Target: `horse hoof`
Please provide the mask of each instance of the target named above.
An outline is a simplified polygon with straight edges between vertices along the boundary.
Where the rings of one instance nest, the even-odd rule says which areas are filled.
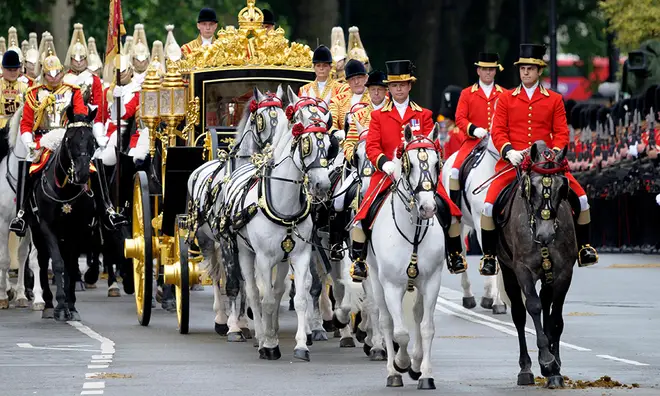
[[[290,299],[289,304],[289,309],[287,310],[291,311],[295,311],[295,307],[293,299]]]
[[[367,333],[364,331],[358,328],[356,332],[355,333],[355,337],[359,343],[364,343],[367,336]]]
[[[369,345],[365,343],[363,345],[363,353],[364,351],[365,355],[370,356],[371,354],[372,346]]]
[[[54,317],[54,308],[44,308],[42,314],[42,319],[53,319]],[[44,305],[45,307],[45,304]]]
[[[564,388],[565,386],[563,377],[560,375],[553,375],[548,378],[546,383],[545,388],[552,389]]]
[[[409,368],[408,373],[411,378],[411,379],[416,381],[420,379],[422,373],[414,371],[412,368]]]
[[[492,313],[497,315],[502,314],[506,314],[507,312],[507,308],[506,304],[500,304],[502,305],[496,304],[495,303],[492,307]]]
[[[62,309],[58,310],[54,310],[54,319],[57,321],[67,321],[71,319],[71,315],[68,311],[68,309]]]
[[[493,298],[483,297],[482,298],[480,304],[481,307],[485,309],[491,309],[493,305],[494,301]]]
[[[407,368],[402,368],[398,366],[395,359],[393,363],[393,365],[396,371],[402,373],[407,373],[410,368],[410,366],[406,367]]]
[[[96,284],[85,283],[85,288],[90,289],[95,289],[97,288]]]
[[[242,332],[228,332],[227,335],[227,342],[246,342],[246,340]]]
[[[343,348],[351,348],[355,347],[355,343],[352,337],[345,337],[340,339],[340,347]]]
[[[346,327],[347,325],[347,323],[342,323],[337,317],[335,313],[333,313],[332,322],[336,329],[342,329]]]
[[[260,348],[258,351],[259,355],[259,358],[262,359],[266,359],[265,350],[264,348]]]
[[[29,300],[26,298],[23,298],[16,300],[16,307],[19,308],[25,308],[29,307]]]
[[[258,348],[259,346],[259,341],[256,339],[254,339],[253,343],[253,347]]]
[[[398,351],[400,347],[398,343],[397,342],[393,342],[393,348],[396,354],[397,352],[398,354]]]
[[[522,386],[530,385],[534,385],[535,381],[534,376],[532,372],[522,372],[518,374],[517,385]]]
[[[432,390],[436,389],[433,378],[422,378],[418,380],[418,385],[417,389],[420,390]]]
[[[8,309],[9,307],[9,299],[4,299],[6,300],[0,300],[0,309]]]
[[[250,320],[254,320],[254,317],[253,312],[250,306],[249,308],[248,306],[247,311],[247,315]]]
[[[333,338],[337,338],[341,337],[341,334],[339,329],[335,329],[333,332]]]
[[[476,307],[476,301],[473,295],[470,297],[463,297],[462,300],[462,304],[464,308],[471,309]]]
[[[281,354],[279,346],[277,346],[273,348],[263,348],[264,352],[264,355],[267,360],[277,360],[281,358]]]
[[[68,320],[75,321],[81,321],[81,317],[79,313],[76,311],[70,311],[70,319]]]
[[[325,330],[312,330],[312,340],[315,341],[327,341],[328,339],[327,334]]]
[[[385,350],[381,349],[371,349],[369,356],[370,357],[370,361],[386,361],[387,359],[387,354]]]
[[[323,320],[323,327],[326,332],[331,332],[335,330],[335,328],[333,324],[333,321],[331,320],[325,321],[327,320]]]
[[[8,301],[12,301],[14,299],[15,295],[15,291],[12,289],[8,289],[7,292],[8,299],[7,300],[7,304],[8,302]],[[8,309],[8,304],[7,307]]]
[[[251,339],[252,339],[252,335],[250,329],[246,327],[245,328],[241,328],[241,333],[242,331],[243,336],[246,340]]]
[[[307,334],[306,337],[306,345],[309,346],[313,345],[312,334]]]
[[[392,375],[387,377],[387,387],[403,387],[403,383],[402,376],[400,375]]]
[[[176,312],[176,304],[174,300],[175,299],[163,299],[161,305],[163,309],[171,313],[174,312]]]
[[[215,331],[218,335],[223,336],[227,336],[229,329],[227,324],[221,324],[215,323]]]
[[[310,354],[309,350],[301,349],[294,349],[294,358],[309,362],[310,360]]]
[[[118,288],[111,288],[113,289],[108,289],[107,297],[119,297],[121,296],[120,289]]]
[[[44,302],[40,302],[38,303],[33,303],[32,306],[32,310],[35,311],[43,311],[45,308],[45,304]]]

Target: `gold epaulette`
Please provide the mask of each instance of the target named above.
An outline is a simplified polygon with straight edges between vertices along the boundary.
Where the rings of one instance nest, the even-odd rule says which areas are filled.
[[[539,90],[544,96],[549,97],[550,95],[546,88],[539,82]]]
[[[495,88],[497,92],[502,93],[504,92],[502,88],[497,84],[495,84]]]
[[[470,92],[473,93],[477,92],[479,90],[479,86],[478,83],[475,83],[472,87]]]
[[[409,104],[412,110],[418,112],[422,112],[423,110],[423,108],[415,103],[416,102],[410,101]]]
[[[67,86],[73,89],[80,89],[80,86],[74,84],[64,83],[63,81],[62,85],[65,86]],[[59,89],[58,90],[59,92]]]
[[[522,84],[520,85],[512,92],[512,96],[517,96],[519,93],[520,95]]]
[[[387,103],[381,108],[381,112],[388,112],[392,110],[393,106],[393,100]]]

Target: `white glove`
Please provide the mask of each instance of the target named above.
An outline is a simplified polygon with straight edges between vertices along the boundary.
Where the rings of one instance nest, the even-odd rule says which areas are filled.
[[[122,97],[122,86],[117,85],[113,90],[113,97]]]
[[[96,141],[98,145],[101,149],[105,148],[108,142],[109,138],[106,136],[96,136]]]
[[[656,202],[659,206],[660,204],[660,195],[659,193],[656,197]]]
[[[506,155],[507,159],[515,166],[519,166],[523,159],[523,155],[521,151],[515,150],[511,149],[513,150],[508,151]]]
[[[382,169],[387,175],[390,175],[394,173],[396,166],[392,161],[388,161],[383,164]]]
[[[636,157],[639,155],[637,147],[637,144],[634,144],[630,146],[629,145],[628,154],[634,157]]]
[[[474,136],[477,138],[482,138],[487,135],[488,131],[486,129],[479,127],[477,127],[474,131]]]

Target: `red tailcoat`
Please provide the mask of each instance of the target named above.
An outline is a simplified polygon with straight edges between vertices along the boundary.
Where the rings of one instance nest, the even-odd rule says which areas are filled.
[[[382,108],[371,113],[371,120],[369,126],[369,132],[367,136],[366,151],[367,157],[377,169],[372,177],[364,199],[355,220],[363,220],[368,212],[369,207],[379,192],[391,187],[392,181],[382,170],[382,165],[387,161],[392,159],[395,151],[403,139],[403,131],[406,124],[417,125],[419,129],[412,132],[416,135],[420,134],[427,135],[432,131],[434,125],[431,111],[423,108],[411,101],[402,119],[394,104],[390,102]],[[452,216],[461,217],[461,211],[449,198],[439,178],[437,188],[437,192],[451,209]],[[376,187],[385,176],[386,180],[376,192]]]

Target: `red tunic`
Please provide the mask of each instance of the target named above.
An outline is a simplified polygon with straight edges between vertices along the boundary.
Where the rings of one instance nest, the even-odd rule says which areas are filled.
[[[475,84],[464,89],[461,93],[458,103],[456,113],[456,123],[459,129],[464,133],[467,138],[463,143],[455,160],[452,167],[454,169],[459,169],[466,158],[480,140],[474,136],[474,130],[478,127],[489,130],[490,128],[492,117],[495,113],[495,104],[500,96],[505,92],[499,85],[495,84],[488,98],[485,93],[478,83]]]
[[[56,97],[63,94],[69,89],[73,92],[72,98],[74,110],[74,114],[79,115],[88,115],[88,109],[84,102],[79,89],[74,86],[63,83],[58,87],[53,89],[43,84],[32,87],[26,94],[26,99],[23,111],[23,115],[20,124],[20,130],[21,134],[26,133],[33,133],[38,130],[39,125],[35,125],[35,121],[39,114],[35,114],[35,111],[41,104],[38,99],[38,93],[43,90],[48,90]],[[36,144],[40,138],[40,133],[33,136],[33,140]],[[65,121],[63,120],[60,126],[64,126]],[[41,116],[46,118],[46,113]],[[44,113],[47,111],[45,108]]]
[[[93,74],[92,94],[89,103],[93,105],[97,106],[97,113],[94,122],[97,123],[105,123],[105,113],[107,113],[103,110],[107,107],[105,98],[104,93],[103,85],[100,78]]]
[[[453,153],[457,152],[465,145],[470,142],[466,142],[467,138],[465,136],[458,127],[454,127],[452,130],[448,131],[448,139],[445,143],[443,147],[444,155],[445,158],[449,158]],[[476,140],[477,139],[471,139]]]
[[[367,136],[366,151],[367,156],[377,170],[371,178],[370,184],[365,194],[365,198],[357,213],[355,220],[363,220],[368,212],[369,207],[378,193],[388,188],[392,183],[391,179],[382,171],[381,167],[386,160],[391,160],[396,149],[400,144],[403,138],[403,127],[408,124],[419,126],[419,131],[412,131],[416,134],[422,134],[426,135],[431,132],[433,125],[432,114],[430,110],[422,108],[413,102],[407,107],[403,119],[400,116],[393,103],[391,102],[379,110],[371,112],[371,120],[369,126],[369,132]],[[437,187],[437,192],[450,208],[452,216],[461,217],[461,211],[449,198],[439,177]],[[378,190],[376,188],[384,177],[388,177]]]
[[[496,165],[496,171],[500,171],[507,165],[506,154],[511,149],[524,150],[530,147],[536,140],[543,140],[549,148],[563,149],[569,142],[569,132],[567,124],[564,105],[560,94],[547,90],[540,84],[536,89],[530,101],[522,85],[517,88],[500,95],[491,132],[494,145],[499,151],[502,157]],[[514,180],[516,175],[515,171],[510,171],[494,179],[487,192],[486,203],[493,204],[504,187]],[[566,172],[570,187],[579,196],[585,195],[584,191],[571,174]]]
[[[139,91],[134,91],[132,97],[125,105],[126,113],[121,117],[122,121],[127,121],[136,116],[136,114],[140,104],[140,95]],[[109,105],[108,110],[106,114],[108,121],[107,135],[109,139],[117,130],[116,119],[110,119]],[[129,145],[129,148],[135,148],[137,144],[138,139],[140,135],[139,127],[131,137]],[[123,101],[127,98],[125,94],[122,98],[122,104],[124,104]]]

